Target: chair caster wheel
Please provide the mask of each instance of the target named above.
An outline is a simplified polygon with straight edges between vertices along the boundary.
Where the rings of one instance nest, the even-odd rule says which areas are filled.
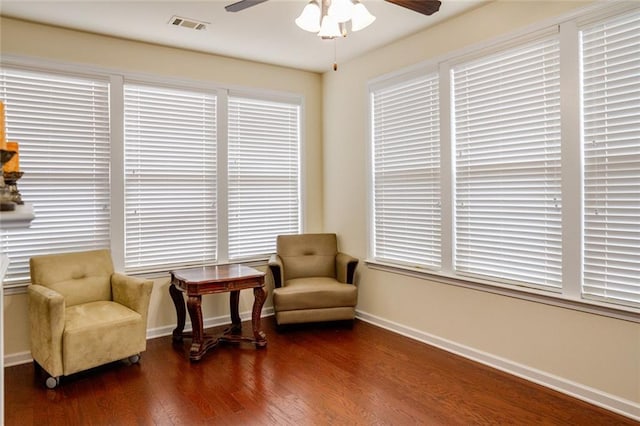
[[[52,378],[51,376],[46,379],[45,384],[48,389],[53,389],[57,387],[59,383],[59,378],[53,377]]]
[[[136,364],[139,363],[140,359],[140,355],[138,354],[136,354],[128,357],[128,361],[132,364]]]

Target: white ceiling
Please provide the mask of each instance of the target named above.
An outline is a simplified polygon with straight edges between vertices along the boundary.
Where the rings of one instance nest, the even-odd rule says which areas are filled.
[[[371,26],[337,41],[322,40],[314,34],[299,29],[294,22],[308,0],[270,0],[236,13],[225,12],[224,6],[232,3],[236,0],[216,0],[198,1],[180,0],[164,1],[160,0],[116,1],[85,0],[67,1],[45,0],[1,0],[1,13],[5,16],[135,40],[319,72],[330,70],[334,61],[334,50],[338,62],[345,62],[355,57],[413,33],[478,5],[487,0],[443,0],[440,11],[431,16],[426,16],[381,0],[363,0],[364,5],[378,18]],[[200,31],[169,25],[169,20],[175,15],[209,23],[206,30]]]

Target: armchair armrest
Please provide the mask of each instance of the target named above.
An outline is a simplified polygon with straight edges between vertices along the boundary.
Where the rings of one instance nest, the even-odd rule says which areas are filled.
[[[153,288],[153,281],[151,280],[133,277],[118,273],[113,273],[111,277],[111,281],[113,300],[139,313],[144,319],[146,325],[151,293]]]
[[[338,253],[336,256],[336,274],[337,280],[343,283],[353,284],[354,282],[355,270],[359,261],[358,259],[346,254],[342,253]]]
[[[269,257],[268,265],[272,273],[274,281],[274,287],[278,288],[282,287],[282,282],[284,274],[284,267],[281,259],[279,255],[274,254]]]
[[[44,286],[32,284],[27,288],[28,298],[28,308],[30,323],[30,337],[32,357],[53,377],[63,376],[62,347],[62,337],[64,329],[66,304],[63,296],[59,293]]]

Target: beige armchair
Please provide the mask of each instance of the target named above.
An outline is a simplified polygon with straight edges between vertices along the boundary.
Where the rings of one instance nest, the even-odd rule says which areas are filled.
[[[357,288],[354,284],[354,273],[359,260],[337,251],[337,239],[335,234],[303,234],[299,235],[282,235],[277,237],[277,253],[270,258],[269,266],[274,278],[273,302],[277,325],[297,323],[345,320],[353,320],[355,316],[355,308],[357,301]]]
[[[31,352],[35,363],[50,375],[45,381],[46,387],[55,388],[59,383],[60,377],[118,360],[128,358],[131,363],[138,363],[140,353],[146,349],[146,330],[148,309],[153,281],[130,277],[114,272],[111,256],[109,250],[93,251],[37,256],[30,259],[31,284],[28,288]]]

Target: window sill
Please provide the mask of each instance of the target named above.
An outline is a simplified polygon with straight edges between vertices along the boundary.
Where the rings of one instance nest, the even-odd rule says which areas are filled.
[[[578,311],[636,323],[640,323],[640,309],[620,305],[616,305],[581,299],[571,299],[558,293],[548,291],[522,287],[518,288],[485,281],[477,281],[449,276],[417,268],[394,265],[368,259],[364,263],[371,269],[427,280],[437,283],[456,286],[529,301]]]

